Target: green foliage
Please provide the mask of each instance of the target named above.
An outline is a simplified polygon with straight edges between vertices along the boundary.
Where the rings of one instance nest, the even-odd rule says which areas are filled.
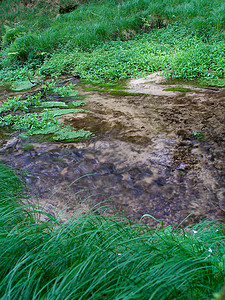
[[[197,139],[201,141],[205,141],[205,138],[206,134],[200,132],[194,131],[193,134],[193,136]]]
[[[50,111],[46,111],[42,113],[27,113],[23,115],[19,115],[7,114],[6,116],[0,117],[0,127],[11,127],[16,130],[20,130],[28,132],[28,134],[32,134],[34,130],[47,127],[58,122],[54,119],[54,115],[49,112]]]
[[[9,98],[5,101],[3,103],[0,109],[0,113],[11,111],[15,112],[15,111],[19,110],[25,112],[29,110],[30,108],[38,106],[41,104],[41,93],[38,93],[38,94],[31,96],[26,97],[28,98],[22,99],[21,99],[20,95],[19,97]]]
[[[31,144],[28,144],[24,146],[23,149],[23,150],[27,151],[34,150],[35,146]]]
[[[127,92],[126,91],[114,90],[116,91],[111,91],[110,94],[120,96],[141,96],[146,94],[143,93]]]
[[[27,81],[27,75],[31,75],[32,71],[32,68],[29,69],[29,67],[25,65],[26,66],[16,65],[18,64],[7,65],[10,63],[8,62],[7,61],[5,66],[0,69],[0,80],[8,83],[8,82],[23,81]],[[0,57],[0,61],[1,63],[1,59]]]
[[[21,60],[37,57],[41,60],[47,55],[55,50],[63,47],[71,50],[75,48],[79,48],[86,49],[97,45],[101,42],[119,39],[125,40],[130,39],[139,32],[145,31],[149,32],[154,28],[161,28],[171,24],[179,23],[179,25],[184,25],[188,28],[189,32],[194,32],[201,39],[207,40],[216,33],[223,32],[225,26],[224,9],[223,0],[212,1],[208,0],[201,0],[197,5],[195,0],[187,1],[176,0],[171,4],[171,0],[165,0],[160,2],[156,0],[150,2],[147,0],[125,0],[121,1],[95,1],[91,2],[87,5],[81,5],[73,12],[64,15],[60,15],[53,21],[49,22],[50,28],[43,31],[41,25],[37,26],[35,21],[42,18],[42,9],[39,17],[35,16],[34,21],[35,33],[29,33],[23,36],[18,36],[10,46],[8,54],[13,56]],[[25,28],[29,22],[23,21]]]
[[[50,139],[56,141],[61,141],[68,142],[77,141],[88,138],[94,136],[90,131],[82,130],[84,129],[79,130],[75,130],[75,129],[67,125],[67,126],[56,123],[52,125],[39,128],[41,129],[32,130],[32,135],[51,135]]]
[[[59,116],[68,114],[81,113],[87,112],[86,110],[77,108],[64,108],[62,109],[54,108],[49,110],[48,111],[54,116]]]
[[[191,80],[200,78],[207,82],[220,86],[224,85],[224,56],[225,43],[224,34],[225,22],[224,5],[222,0],[211,1],[207,0],[196,1],[178,0],[149,1],[145,0],[134,0],[112,1],[95,1],[81,5],[73,12],[64,15],[60,15],[49,23],[49,28],[44,31],[42,26],[34,26],[34,30],[23,36],[19,36],[2,52],[0,78],[9,79],[20,77],[24,78],[16,69],[17,58],[22,62],[26,61],[27,68],[37,69],[44,63],[40,70],[44,74],[50,75],[71,72],[76,72],[84,79],[90,82],[96,82],[109,81],[128,78],[132,76],[140,76],[157,71],[163,71],[164,76]],[[35,2],[33,9],[40,5]],[[144,32],[148,33],[141,36],[137,35]],[[43,12],[41,7],[40,19]],[[25,28],[27,23],[23,21]],[[34,20],[40,18],[35,16]]]
[[[83,106],[87,104],[87,101],[77,100],[75,101],[73,101],[68,104],[68,107],[79,107]]]
[[[25,81],[17,81],[13,82],[12,87],[11,85],[11,90],[16,91],[24,91],[28,90],[34,86],[35,85],[31,83],[31,82],[27,80]]]
[[[90,299],[212,299],[213,294],[221,289],[225,274],[225,238],[223,225],[215,222],[202,222],[196,225],[185,228],[174,226],[151,228],[140,224],[133,224],[129,221],[115,216],[104,216],[100,208],[86,212],[75,212],[74,217],[61,225],[58,216],[54,217],[37,206],[18,205],[16,200],[19,196],[16,186],[21,183],[12,172],[0,164],[0,222],[1,226],[0,243],[0,298],[14,299]],[[5,201],[7,194],[11,201]],[[48,223],[42,220],[48,217]]]
[[[43,94],[40,92],[36,94],[28,96],[24,98],[18,97],[10,98],[5,101],[0,109],[0,127],[5,128],[10,128],[22,131],[22,136],[42,134],[52,134],[52,140],[75,141],[92,136],[91,132],[83,130],[76,130],[69,126],[63,126],[57,122],[56,117],[66,114],[73,113],[86,112],[85,110],[78,107],[87,103],[84,101],[72,101],[71,103],[67,104],[63,102],[51,102],[45,101],[44,103],[42,98]],[[46,94],[51,94],[56,92],[64,97],[74,95],[78,95],[76,91],[72,90],[71,86],[57,86],[54,80],[52,80],[43,85],[41,89]],[[29,111],[35,108],[44,108],[42,112],[36,113],[30,113]],[[50,108],[52,109],[47,109],[46,107]]]
[[[184,87],[175,86],[177,87],[172,87],[164,89],[164,91],[177,91],[185,93],[185,92],[189,92],[192,90],[188,88],[182,88]]]
[[[175,78],[192,79],[201,77],[202,78],[214,79],[215,78],[225,78],[225,71],[224,67],[225,63],[225,42],[216,42],[218,43],[209,44],[199,43],[187,49],[181,49],[170,61],[169,72],[167,73],[170,77]]]
[[[61,73],[65,70],[78,73],[84,79],[93,83],[108,80],[119,80],[131,77],[142,76],[157,71],[162,70],[165,76],[174,78],[185,79],[203,78],[207,82],[224,79],[225,74],[224,72],[225,42],[214,42],[206,44],[195,36],[188,35],[188,31],[184,28],[173,26],[169,26],[166,28],[159,29],[147,34],[136,37],[134,40],[121,42],[122,41],[111,42],[96,48],[90,52],[84,52],[76,50],[68,53],[62,52],[55,53],[50,59],[46,60],[40,71],[48,75],[52,73]]]
[[[10,205],[10,201],[15,205],[16,205],[16,201],[14,200],[18,200],[21,193],[23,194],[24,186],[24,185],[21,179],[5,165],[4,166],[1,162],[0,167],[0,208],[4,202],[6,206]]]
[[[53,92],[58,94],[63,97],[74,97],[78,95],[78,92],[72,89],[72,84],[64,86],[57,84],[55,80],[53,78],[52,80],[47,82],[42,86],[47,92],[49,94],[53,93]]]
[[[47,101],[40,103],[40,105],[39,106],[43,108],[68,108],[79,107],[84,105],[88,102],[84,101],[79,101],[79,100],[77,101],[73,101],[68,104],[64,103],[66,102],[56,101],[58,102],[51,101]]]
[[[57,7],[55,1],[51,1],[33,0],[27,5],[25,3],[29,1],[13,0],[5,0],[0,2],[0,24],[2,24],[0,27],[0,34],[4,35],[6,31],[13,29],[17,32],[19,30],[23,32],[33,31],[38,30],[36,29],[42,30],[48,27],[51,22],[52,17],[56,16],[57,12]],[[48,14],[45,12],[48,11]],[[8,26],[9,28],[5,27]]]
[[[43,108],[51,108],[55,107],[62,108],[68,107],[66,103],[65,102],[57,101],[58,102],[54,101],[47,101],[40,103],[40,105],[39,106]]]
[[[6,25],[4,25],[4,28],[6,32],[4,36],[2,37],[3,43],[3,45],[7,46],[11,44],[17,38],[22,36],[26,34],[25,28],[21,26],[20,26],[13,28],[10,27]]]

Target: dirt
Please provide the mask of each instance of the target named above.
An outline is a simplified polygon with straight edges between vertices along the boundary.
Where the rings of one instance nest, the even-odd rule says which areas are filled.
[[[4,142],[0,154],[1,159],[20,171],[26,180],[33,196],[33,203],[39,201],[52,214],[59,214],[60,210],[64,211],[62,221],[72,215],[75,208],[79,207],[87,209],[94,206],[110,205],[110,213],[118,210],[131,219],[137,221],[146,213],[159,220],[164,220],[167,225],[181,222],[188,216],[186,223],[197,222],[205,218],[210,219],[223,218],[225,209],[224,162],[224,104],[225,88],[204,89],[183,83],[183,87],[188,88],[189,92],[169,91],[164,90],[177,85],[166,85],[158,74],[153,74],[144,79],[133,79],[128,82],[126,91],[144,93],[140,96],[112,96],[109,92],[87,91],[82,84],[75,86],[80,94],[85,96],[88,102],[89,115],[66,116],[63,120],[78,129],[84,128],[95,133],[96,137],[89,141],[77,143],[40,143],[34,140],[26,141],[20,140],[16,143]],[[34,147],[26,152],[23,147],[30,142]],[[155,221],[148,216],[144,221],[155,226]],[[7,148],[7,143],[13,146]]]

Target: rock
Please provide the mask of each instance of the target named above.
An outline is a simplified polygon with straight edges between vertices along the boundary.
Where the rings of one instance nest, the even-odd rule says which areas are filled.
[[[15,148],[17,144],[19,141],[19,139],[15,137],[12,139],[11,139],[5,144],[0,148],[0,153],[4,152],[8,149],[13,148]]]

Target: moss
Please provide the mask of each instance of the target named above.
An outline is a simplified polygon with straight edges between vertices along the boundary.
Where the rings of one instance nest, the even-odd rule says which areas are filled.
[[[180,87],[176,86],[178,87],[174,87],[163,89],[163,91],[175,91],[184,92],[188,92],[193,91],[191,89],[187,88]]]
[[[103,87],[108,89],[112,89],[119,90],[127,89],[127,87],[125,86],[120,86],[116,84],[110,83],[102,83],[98,85],[100,86],[98,87]]]
[[[84,87],[83,86],[84,90],[89,91],[95,91],[102,92],[106,92],[107,90],[99,88],[89,87]]]
[[[23,149],[25,151],[33,150],[35,148],[34,145],[30,144],[28,144],[24,146]]]
[[[144,93],[136,93],[123,91],[119,90],[114,90],[116,91],[111,91],[110,93],[111,95],[126,96],[138,96],[147,95]]]
[[[116,85],[113,83],[100,83],[99,86],[100,87],[112,88]]]

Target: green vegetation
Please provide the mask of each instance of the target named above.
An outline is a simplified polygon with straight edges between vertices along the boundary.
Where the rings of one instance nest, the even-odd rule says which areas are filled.
[[[97,86],[102,87],[103,87],[107,89],[117,89],[115,90],[119,89],[120,90],[127,89],[127,87],[125,86],[120,86],[116,84],[110,83],[101,83]]]
[[[84,101],[79,101],[80,100],[76,101],[73,101],[68,104],[64,103],[66,102],[56,101],[46,101],[39,104],[39,107],[46,108],[66,108],[79,107],[84,105],[88,102]]]
[[[213,294],[221,289],[225,274],[225,237],[223,225],[213,222],[204,222],[184,229],[180,226],[174,226],[150,228],[141,224],[133,224],[127,220],[119,217],[102,215],[100,207],[88,212],[75,212],[74,217],[61,225],[58,217],[53,216],[34,205],[19,204],[19,191],[22,192],[22,184],[18,177],[4,166],[0,165],[0,222],[1,226],[0,243],[0,298],[7,299],[97,299],[211,299]],[[42,221],[47,217],[49,221]]]
[[[173,87],[164,89],[164,91],[177,91],[185,93],[186,92],[190,92],[191,90],[192,89],[180,87],[176,86],[177,87]]]
[[[205,138],[206,134],[200,132],[194,131],[193,134],[194,138],[195,138],[201,141],[205,141]]]
[[[32,131],[32,135],[50,135],[50,138],[47,138],[54,141],[62,141],[67,142],[78,141],[82,139],[86,139],[93,136],[93,135],[90,131],[82,130],[84,129],[78,130],[74,130],[74,128],[60,124],[56,123],[57,124],[50,124],[47,126],[43,126],[38,129]]]
[[[34,145],[30,144],[28,144],[24,146],[23,149],[23,150],[27,151],[34,150],[35,146],[34,148]]]
[[[144,75],[156,71],[162,71],[165,76],[173,78],[188,79],[202,79],[206,83],[224,85],[225,43],[224,35],[225,23],[225,8],[222,0],[211,1],[207,0],[196,1],[178,0],[149,1],[145,0],[114,0],[92,1],[78,6],[74,11],[64,15],[57,15],[59,7],[56,2],[48,3],[45,8],[42,0],[33,0],[31,5],[25,5],[19,9],[19,0],[13,4],[14,10],[10,10],[12,0],[6,0],[0,3],[0,13],[3,8],[5,13],[1,15],[3,26],[1,30],[2,34],[3,46],[1,53],[0,64],[2,68],[0,72],[0,78],[5,80],[26,79],[26,73],[34,71],[48,75],[77,72],[83,79],[92,82],[101,82],[107,80],[115,80]],[[13,18],[19,20],[18,24],[12,22]],[[49,13],[46,19],[46,9]]]
[[[70,86],[57,86],[53,80],[45,84],[41,87],[39,92],[37,92],[32,95],[26,95],[23,97],[18,97],[10,98],[3,103],[0,109],[0,126],[7,129],[12,128],[12,129],[22,131],[22,136],[25,137],[32,135],[47,135],[51,134],[50,139],[57,141],[75,141],[89,137],[93,135],[91,132],[83,130],[76,131],[74,128],[58,123],[56,117],[70,113],[75,114],[81,112],[87,112],[87,111],[77,107],[84,105],[86,101],[71,101],[68,105],[64,102],[52,102],[46,101],[46,95],[56,92],[63,96],[77,95],[77,92],[73,91]],[[43,110],[40,112],[30,112],[35,109]],[[51,108],[49,110],[45,107]]]
[[[45,110],[43,111],[48,111],[54,115],[55,116],[59,116],[68,114],[79,113],[87,112],[87,111],[83,109],[70,108],[62,109],[54,108],[49,110]]]
[[[89,91],[105,92],[107,91],[104,89],[92,87],[84,87],[84,90]]]
[[[126,92],[126,91],[114,90],[115,91],[111,91],[110,94],[114,95],[123,96],[141,96],[146,94],[142,93],[128,92]]]
[[[33,84],[28,80],[24,81],[16,81],[12,84],[11,89],[13,91],[25,91],[30,89],[34,86],[36,85]]]
[[[28,95],[25,99],[21,99],[21,97],[8,98],[6,101],[4,101],[0,109],[0,113],[3,113],[11,111],[15,112],[17,110],[25,112],[29,110],[29,108],[35,107],[40,105],[41,103],[41,96],[42,96],[41,92],[39,92],[35,95],[31,95],[33,96]]]

